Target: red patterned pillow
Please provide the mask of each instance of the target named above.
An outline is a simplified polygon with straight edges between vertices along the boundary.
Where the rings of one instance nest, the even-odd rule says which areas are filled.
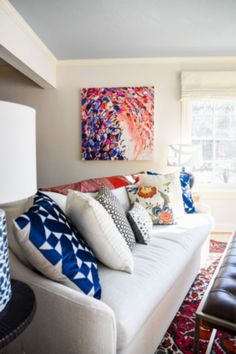
[[[96,192],[103,186],[105,186],[110,189],[114,189],[132,184],[136,183],[138,180],[138,175],[129,175],[127,176],[114,176],[98,178],[82,180],[82,181],[54,187],[47,188],[43,188],[40,190],[45,191],[47,191],[59,193],[66,195],[67,194],[69,190],[74,190],[86,193],[87,192]]]

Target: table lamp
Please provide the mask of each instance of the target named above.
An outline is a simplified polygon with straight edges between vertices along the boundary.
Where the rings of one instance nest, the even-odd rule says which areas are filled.
[[[174,144],[168,146],[168,157],[167,162],[168,166],[181,168],[181,171],[184,172],[186,171],[186,168],[190,168],[192,172],[193,171],[196,170],[201,167],[202,163],[203,163],[202,150],[202,146],[199,144]],[[193,174],[189,171],[188,172],[191,176],[190,181],[190,185],[192,189],[192,187],[194,182],[194,178]]]
[[[0,259],[0,313],[4,310],[11,297],[10,273],[9,269],[8,246],[6,218],[4,210],[4,204],[21,200],[33,195],[36,191],[36,144],[35,121],[35,111],[33,108],[18,104],[2,101],[0,101],[0,164],[1,168],[0,173]]]

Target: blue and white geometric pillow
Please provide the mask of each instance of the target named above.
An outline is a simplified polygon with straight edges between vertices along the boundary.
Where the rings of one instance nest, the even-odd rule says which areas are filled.
[[[191,175],[186,172],[181,172],[180,175],[180,180],[181,184],[183,201],[184,205],[185,212],[189,214],[191,213],[195,213],[196,211],[193,199],[192,200],[192,195],[190,185],[190,181]]]
[[[15,234],[18,241],[26,254],[27,258],[34,267],[49,278],[81,291],[81,292],[99,299],[101,298],[101,289],[96,261],[92,253],[87,246],[64,213],[54,201],[49,197],[40,192],[35,195],[33,206],[28,211],[17,218],[14,222]]]

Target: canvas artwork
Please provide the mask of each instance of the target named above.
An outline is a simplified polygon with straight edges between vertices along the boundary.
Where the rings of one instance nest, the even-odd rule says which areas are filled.
[[[153,160],[154,140],[154,87],[113,87],[111,88],[83,88],[81,93],[82,97],[82,160]]]

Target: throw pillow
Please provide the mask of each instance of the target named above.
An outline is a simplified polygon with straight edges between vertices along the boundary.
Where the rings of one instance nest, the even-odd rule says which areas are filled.
[[[141,186],[137,184],[137,185],[128,186],[126,187],[131,203],[139,202],[144,208],[148,211],[154,225],[167,225],[175,223],[174,218],[173,212],[169,204],[169,197],[165,190],[161,191],[157,187],[153,186]]]
[[[117,197],[106,187],[101,187],[96,197],[96,199],[106,210],[109,213],[113,220],[116,226],[124,238],[130,249],[132,250],[135,244],[135,237],[131,227],[126,216],[125,210],[124,209],[120,203]]]
[[[115,176],[96,178],[83,180],[78,182],[53,187],[40,189],[43,191],[54,192],[66,195],[68,194],[69,190],[74,190],[86,193],[96,192],[103,186],[105,186],[112,190],[113,189],[119,188],[137,182],[137,178],[138,178],[136,174],[132,175],[122,176]]]
[[[196,211],[196,210],[192,196],[190,185],[190,181],[191,175],[186,172],[181,172],[180,175],[180,179],[182,191],[182,195],[184,206],[185,212],[190,214],[191,213],[195,213]]]
[[[134,233],[135,234],[136,242],[143,244],[147,244],[149,243],[151,239],[152,221],[150,216],[146,209],[139,203],[135,202],[132,207],[128,212],[127,216]]]
[[[83,193],[75,191],[70,191],[67,196],[66,208],[66,212],[74,224],[81,233],[83,237],[93,251],[98,260],[113,269],[125,271],[131,273],[133,270],[133,258],[130,250],[124,239],[115,224],[111,217],[100,203],[92,197]]]
[[[33,206],[25,213],[24,213],[14,220],[14,225],[16,237],[31,264],[42,273],[49,278],[67,285],[95,298],[101,299],[101,289],[96,261],[92,253],[80,237],[78,233],[73,227],[70,221],[64,213],[52,199],[42,193],[38,192],[35,197]]]
[[[48,196],[49,197],[59,206],[61,210],[65,213],[66,200],[66,196],[63,194],[58,193],[54,192],[51,192],[43,191],[43,194]]]
[[[154,186],[168,194],[169,200],[169,204],[173,211],[175,217],[181,217],[185,214],[183,202],[181,185],[179,175],[179,173],[160,174],[153,172],[148,171],[147,174],[141,174],[139,184],[144,185]]]

